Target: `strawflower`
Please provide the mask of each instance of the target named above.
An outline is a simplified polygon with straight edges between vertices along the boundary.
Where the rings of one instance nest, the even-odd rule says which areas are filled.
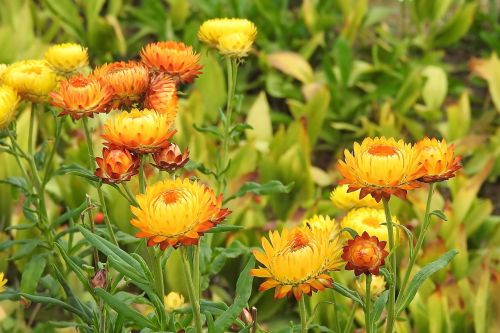
[[[381,241],[388,242],[388,234],[385,213],[383,209],[369,208],[358,208],[350,211],[340,222],[342,228],[350,228],[354,230],[359,234],[363,234],[365,232],[372,236],[376,236]],[[393,229],[395,234],[397,234],[398,230],[396,225],[400,223],[396,216],[392,216]],[[349,235],[349,233],[344,233],[344,235]]]
[[[0,272],[0,293],[4,292],[6,290],[5,285],[6,285],[8,281],[5,277],[3,272]]]
[[[177,95],[176,82],[169,74],[159,73],[152,78],[144,101],[144,105],[146,108],[153,109],[160,113],[166,114],[175,119],[177,112],[177,104],[178,100]]]
[[[164,300],[165,308],[167,312],[171,312],[177,309],[184,307],[185,303],[185,299],[184,299],[183,295],[180,294],[175,292],[170,292],[168,295],[164,296]]]
[[[188,246],[198,244],[200,238],[203,234],[222,221],[230,213],[228,209],[222,208],[222,195],[217,196],[213,190],[195,181],[178,178],[174,180],[168,179],[149,186],[144,194],[136,195],[138,206],[130,206],[135,217],[130,223],[140,230],[135,237],[147,238],[147,246],[159,245],[162,250],[171,246],[176,248],[182,245]]]
[[[418,180],[426,183],[430,183],[443,181],[453,177],[455,177],[456,172],[461,168],[461,156],[454,156],[454,145],[448,145],[444,139],[440,141],[435,138],[431,139],[427,138],[427,137],[415,144],[414,148],[418,153],[419,158],[418,161],[424,167],[426,171],[424,175]]]
[[[170,142],[169,146],[159,151],[152,154],[155,164],[152,164],[158,169],[170,172],[174,172],[179,169],[183,167],[189,160],[189,152],[186,148],[183,153],[177,144],[171,143]]]
[[[386,290],[386,284],[384,276],[380,275],[374,275],[371,282],[370,289],[370,295],[372,299],[375,299],[382,293]],[[361,296],[366,297],[366,275],[361,275],[359,278],[355,279],[354,285],[356,290]]]
[[[347,211],[354,208],[364,207],[381,208],[383,204],[375,201],[371,196],[367,196],[361,199],[359,197],[359,193],[355,192],[348,192],[348,185],[338,185],[330,194],[330,199],[334,205],[338,208],[342,210]]]
[[[20,99],[16,92],[13,88],[5,85],[0,85],[0,130],[6,128],[11,122],[15,117],[18,104]]]
[[[378,275],[381,266],[385,265],[385,259],[389,253],[385,249],[386,242],[382,241],[379,241],[377,237],[371,236],[365,231],[361,236],[357,236],[353,239],[348,241],[346,247],[344,245],[342,257],[347,263],[345,267],[346,270],[354,270],[355,275],[357,276],[361,274],[369,274]]]
[[[88,53],[87,48],[75,43],[63,43],[52,46],[45,52],[45,59],[50,68],[60,75],[68,77],[88,65]]]
[[[99,167],[96,169],[95,174],[97,177],[101,178],[104,183],[112,184],[130,180],[130,178],[138,173],[140,161],[138,156],[135,154],[130,152],[126,149],[111,146],[103,148],[103,157],[97,157],[96,161]]]
[[[377,137],[373,138],[365,138],[361,144],[355,142],[353,152],[345,150],[345,161],[338,161],[338,167],[344,178],[339,184],[347,184],[349,188],[349,192],[360,190],[359,195],[360,200],[370,194],[378,203],[383,199],[388,200],[394,195],[404,199],[408,190],[411,190],[421,186],[417,180],[425,174],[425,169],[419,164],[418,155],[411,145],[405,143],[401,140],[397,141],[394,138]]]

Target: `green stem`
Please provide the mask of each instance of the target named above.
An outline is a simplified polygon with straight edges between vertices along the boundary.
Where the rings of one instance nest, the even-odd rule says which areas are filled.
[[[365,295],[366,293],[365,304],[365,323],[366,331],[367,333],[371,333],[373,330],[372,331],[371,314],[371,293],[370,295],[371,289],[372,275],[367,273],[366,278],[366,288]]]
[[[183,268],[185,276],[187,283],[188,295],[193,312],[193,317],[195,325],[195,333],[202,333],[202,328],[200,308],[200,301],[196,293],[194,286],[191,270],[187,256],[187,251],[185,247],[181,247],[182,255],[182,260]]]
[[[152,272],[155,282],[155,289],[157,294],[159,298],[163,301],[165,294],[164,280],[163,269],[161,259],[161,252],[157,253],[153,247],[147,247],[148,256],[152,262]]]
[[[133,193],[131,191],[127,183],[125,182],[121,184],[123,185],[122,186],[129,198],[129,200],[133,205],[138,206],[138,204]]]
[[[11,143],[11,148],[14,154],[14,156],[19,167],[26,181],[29,181],[30,179],[26,170],[18,154],[20,153],[20,154],[24,155],[24,154],[18,145],[11,131],[9,130],[8,132]]]
[[[435,184],[431,182],[429,190],[426,204],[426,208],[424,218],[424,222],[421,229],[413,252],[413,256],[411,256],[401,285],[400,291],[400,295],[404,295],[405,290],[412,270],[419,252],[421,248],[431,221],[429,213],[430,213],[430,208],[435,185]]]
[[[33,103],[32,102],[30,109],[30,120],[29,124],[28,141],[28,151],[29,155],[32,155],[33,153],[33,148],[34,144],[33,139],[33,134],[35,118],[35,107]]]
[[[144,193],[146,190],[146,182],[144,170],[144,161],[146,157],[145,155],[141,155],[140,157],[139,176],[139,189],[140,193]]]
[[[56,115],[55,117],[56,123],[56,127],[55,138],[53,146],[51,150],[48,158],[46,162],[45,170],[42,184],[44,188],[50,178],[50,174],[52,170],[52,162],[54,158],[55,154],[61,138],[61,134],[62,124],[63,118]]]
[[[102,211],[104,216],[104,220],[110,237],[113,243],[118,246],[118,242],[115,236],[110,219],[108,214],[107,207],[101,185],[100,187],[98,185],[97,190]],[[89,160],[90,168],[94,174],[95,171],[95,157],[93,149],[93,145],[88,123],[88,119],[85,115],[82,119],[89,156]]]
[[[384,199],[383,204],[386,218],[388,234],[390,254],[390,262],[391,274],[392,282],[389,287],[389,299],[387,305],[387,309],[388,315],[387,320],[386,333],[392,333],[394,325],[395,317],[395,309],[394,311],[396,296],[397,272],[396,266],[397,264],[396,252],[393,231],[393,224],[389,206],[388,200]]]
[[[200,245],[196,246],[194,246],[193,257],[194,255],[193,262],[193,277],[196,296],[200,299],[201,299],[200,285],[200,280],[201,276],[200,271]],[[201,243],[201,238],[200,241]]]
[[[339,313],[338,306],[335,294],[335,291],[332,290],[332,296],[334,311],[334,315],[333,319],[334,321],[334,325],[337,329],[337,332],[341,333],[341,330],[339,318]]]
[[[302,296],[299,301],[299,305],[301,324],[301,333],[307,333],[308,330],[307,325],[307,313],[305,301],[305,297],[303,296]]]

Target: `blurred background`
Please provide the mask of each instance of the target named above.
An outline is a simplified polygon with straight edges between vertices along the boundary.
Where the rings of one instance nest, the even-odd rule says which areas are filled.
[[[345,148],[367,136],[388,136],[415,141],[427,136],[443,138],[456,145],[456,151],[463,156],[464,169],[459,176],[440,186],[433,203],[434,209],[443,209],[449,221],[436,220],[425,245],[420,265],[432,261],[448,249],[457,248],[460,252],[448,269],[435,275],[422,288],[399,327],[399,332],[500,332],[500,274],[499,270],[500,248],[500,59],[500,1],[488,0],[245,0],[0,0],[0,63],[6,64],[22,59],[41,58],[50,44],[64,42],[76,42],[88,47],[92,66],[117,60],[137,58],[138,51],[149,41],[178,40],[193,46],[202,55],[203,73],[181,96],[175,142],[191,151],[191,170],[186,173],[211,181],[200,166],[213,166],[217,138],[198,128],[216,124],[226,99],[226,80],[221,58],[201,46],[196,37],[199,26],[206,19],[221,17],[246,17],[258,26],[258,34],[254,50],[240,67],[237,90],[237,119],[253,127],[237,138],[232,150],[229,191],[234,193],[246,181],[266,182],[275,179],[294,186],[289,194],[248,195],[233,202],[230,223],[244,226],[245,230],[216,237],[217,254],[227,264],[208,268],[211,274],[218,273],[205,292],[205,297],[232,303],[234,285],[250,246],[259,246],[261,235],[278,225],[293,225],[317,212],[339,218],[343,215],[329,201],[329,194],[340,177],[334,165]],[[249,304],[258,308],[259,320],[272,332],[287,332],[288,322],[296,316],[294,300],[273,300],[272,293],[257,293],[255,288]],[[68,175],[54,179],[48,188],[54,216],[81,205],[90,186],[81,177]],[[393,199],[393,213],[410,229],[418,229],[423,217],[426,191],[415,190],[406,202]],[[67,118],[64,137],[58,156],[60,162],[85,164],[86,152],[82,132]],[[0,230],[23,222],[20,194],[6,185],[0,185]],[[112,219],[124,233],[133,234],[127,203],[111,188],[107,192]],[[0,253],[0,271],[5,271],[10,257],[11,276],[24,269],[25,259],[11,260],[16,253],[30,251],[20,246]],[[175,254],[167,270],[169,290],[184,291]],[[9,332],[13,319],[8,316],[17,305],[4,301],[0,306],[0,331]],[[1,152],[0,179],[17,174],[15,160]],[[315,313],[315,322],[333,327],[333,308],[327,304]],[[347,321],[352,304],[337,294],[341,320]],[[329,291],[314,296],[309,305],[312,310],[319,302],[333,300],[333,292]],[[339,281],[351,286],[353,278],[351,271],[333,276]],[[19,112],[18,134],[27,128],[28,113]],[[53,133],[52,117],[40,125],[41,135]],[[32,237],[27,231],[17,230],[15,238]],[[355,320],[363,320],[360,309]],[[400,253],[403,268],[406,254]],[[8,238],[6,233],[0,233],[0,240]]]

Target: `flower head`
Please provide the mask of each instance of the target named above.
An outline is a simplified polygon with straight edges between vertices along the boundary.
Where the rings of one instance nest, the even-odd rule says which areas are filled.
[[[304,293],[309,295],[316,291],[320,291],[333,286],[333,279],[326,273],[339,267],[341,261],[337,260],[335,265],[331,259],[334,252],[340,258],[340,252],[333,250],[328,235],[318,229],[310,229],[306,227],[296,227],[292,229],[283,229],[281,233],[277,231],[270,231],[269,240],[263,237],[262,242],[263,250],[254,250],[254,256],[263,266],[251,271],[251,275],[267,279],[259,286],[259,292],[275,288],[275,298],[281,298],[293,294],[298,301]]]
[[[201,72],[202,66],[198,64],[200,57],[198,54],[193,51],[191,46],[188,46],[181,42],[167,41],[147,44],[140,52],[141,61],[149,68],[154,71],[167,73],[174,78],[176,82],[185,83],[191,83]]]
[[[6,70],[8,66],[5,64],[0,64],[0,85],[3,81],[2,80],[3,75]]]
[[[370,295],[372,299],[374,299],[386,290],[386,284],[384,276],[380,275],[374,275],[371,282],[370,289]],[[354,285],[356,290],[361,296],[366,297],[366,277],[367,276],[363,275],[355,280]]]
[[[174,118],[177,113],[177,95],[176,82],[169,74],[159,73],[152,78],[150,85],[145,98],[144,105],[147,108],[153,109],[160,113],[167,114]]]
[[[363,273],[368,274],[378,275],[380,267],[384,265],[388,253],[385,249],[386,241],[379,241],[377,237],[373,236],[371,237],[367,232],[363,232],[362,236],[356,236],[353,240],[349,240],[346,246],[344,246],[343,251],[342,258],[347,261],[345,268],[347,270],[354,270],[355,275],[357,276]]]
[[[105,147],[103,150],[103,157],[97,157],[96,161],[99,166],[95,172],[96,176],[102,179],[103,182],[108,184],[121,182],[130,180],[130,178],[138,173],[138,170],[140,161],[138,156],[125,149],[118,147]]]
[[[405,144],[402,140],[397,141],[393,138],[377,137],[375,138],[365,138],[361,144],[355,143],[353,152],[345,150],[345,161],[339,161],[338,168],[344,177],[340,184],[349,184],[349,192],[360,190],[359,196],[360,200],[369,194],[378,202],[383,198],[388,201],[391,195],[395,195],[401,198],[405,198],[407,191],[419,187],[420,183],[416,180],[423,175],[425,170],[418,162],[418,156],[409,144]]]
[[[57,75],[49,68],[44,60],[23,60],[9,65],[3,74],[2,77],[3,82],[16,90],[21,97],[33,102],[43,102],[47,101],[49,93],[57,86]]]
[[[371,196],[367,196],[359,200],[359,193],[355,192],[348,192],[348,185],[338,185],[330,194],[330,199],[335,206],[340,209],[347,211],[353,208],[364,207],[382,208],[382,203],[375,201]]]
[[[140,63],[133,61],[127,62],[117,62],[103,65],[95,69],[92,75],[98,79],[103,84],[111,86],[114,92],[113,102],[112,104],[113,108],[129,107],[143,99],[149,84],[149,73],[146,67]]]
[[[85,77],[82,75],[78,75],[66,80],[61,81],[59,90],[50,94],[52,104],[64,110],[59,115],[69,115],[74,119],[78,119],[83,116],[92,117],[96,113],[104,113],[109,111],[109,104],[113,95],[113,91],[110,86],[103,84],[93,77]]]
[[[224,18],[220,19],[213,19],[205,21],[200,27],[198,34],[199,39],[211,47],[216,48],[224,55],[238,58],[247,56],[257,35],[257,29],[254,23],[246,19],[232,18]]]
[[[130,223],[141,230],[135,236],[148,239],[148,246],[154,246],[158,244],[162,250],[170,246],[176,248],[182,245],[188,246],[198,244],[199,239],[203,234],[222,221],[230,213],[228,209],[222,208],[222,195],[217,196],[210,188],[195,181],[178,179],[161,181],[147,188],[146,193],[137,195],[138,207],[130,206],[135,217]]]
[[[52,70],[61,75],[66,77],[70,76],[82,68],[88,65],[88,55],[87,48],[75,43],[63,43],[52,46],[45,52],[45,59]]]
[[[386,217],[383,209],[369,208],[360,208],[351,210],[340,222],[342,228],[350,228],[354,230],[359,234],[366,232],[372,236],[376,236],[379,240],[387,242],[388,238],[387,226],[382,224],[386,223]],[[396,225],[400,223],[396,216],[392,216],[393,229],[396,235],[398,230]],[[349,233],[343,233],[346,235]]]
[[[169,131],[175,119],[159,113],[154,110],[145,109],[143,110],[133,109],[129,112],[123,111],[108,118],[104,124],[102,138],[106,140],[105,145],[109,146],[112,145],[125,148],[132,151],[142,153],[148,153],[160,150],[169,146],[169,140],[176,131]]]
[[[170,292],[168,295],[164,296],[164,300],[165,308],[167,312],[171,312],[177,309],[181,308],[185,305],[185,301],[183,295],[180,294],[175,292]]]
[[[0,129],[7,127],[14,118],[16,114],[17,107],[20,99],[15,90],[8,86],[4,85],[0,85]]]
[[[6,288],[5,287],[5,286],[8,281],[5,277],[3,272],[0,272],[0,293],[4,292]]]
[[[425,174],[418,180],[427,183],[439,182],[454,177],[456,172],[461,168],[461,156],[454,156],[454,145],[450,145],[448,146],[445,140],[440,141],[434,138],[430,139],[427,137],[415,144],[414,148],[418,153],[419,158],[418,161],[425,169]]]
[[[157,152],[153,153],[153,158],[155,162],[154,166],[161,170],[164,170],[170,172],[174,172],[179,169],[183,167],[189,160],[189,152],[186,148],[183,153],[177,144],[171,143],[170,142],[169,146]]]

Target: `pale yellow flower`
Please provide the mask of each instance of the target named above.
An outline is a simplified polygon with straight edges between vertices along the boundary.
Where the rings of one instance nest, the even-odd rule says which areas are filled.
[[[55,72],[51,70],[44,60],[23,60],[9,65],[3,74],[2,77],[3,82],[16,90],[22,98],[34,102],[43,102],[47,101],[49,93],[54,90],[57,84],[57,76]]]
[[[182,308],[185,304],[185,300],[182,294],[174,292],[170,292],[168,295],[164,296],[164,300],[165,308],[167,312],[171,312],[177,309]]]
[[[5,64],[0,64],[0,85],[3,82],[2,79],[4,73],[7,68],[7,65]]]
[[[372,275],[372,281],[370,287],[370,293],[371,299],[377,298],[380,294],[386,290],[386,283],[383,275]],[[364,274],[359,277],[360,278],[355,279],[354,285],[356,290],[361,296],[366,297],[366,275]]]
[[[338,185],[330,194],[330,199],[335,206],[340,209],[347,211],[353,208],[365,207],[380,208],[383,206],[381,202],[377,203],[371,196],[367,196],[362,199],[359,199],[359,193],[356,191],[352,192],[348,192],[348,185]]]
[[[4,292],[6,290],[5,286],[8,281],[4,276],[4,273],[2,272],[0,272],[0,293]]]
[[[17,107],[20,99],[18,95],[15,90],[10,87],[6,85],[1,85],[0,88],[0,130],[8,126],[15,116]]]
[[[342,220],[340,224],[342,228],[350,228],[356,231],[360,236],[363,232],[367,232],[371,236],[376,236],[378,240],[388,242],[388,237],[387,226],[381,224],[386,223],[385,213],[383,209],[369,208],[358,208],[350,211]],[[392,216],[392,221],[394,225],[399,224],[399,220],[394,216]],[[394,231],[395,235],[399,231],[397,226],[394,226]],[[344,231],[343,236],[348,235],[348,233]]]
[[[45,59],[50,67],[59,74],[67,77],[84,67],[88,65],[88,55],[87,48],[75,43],[62,43],[50,47],[45,54]]]

